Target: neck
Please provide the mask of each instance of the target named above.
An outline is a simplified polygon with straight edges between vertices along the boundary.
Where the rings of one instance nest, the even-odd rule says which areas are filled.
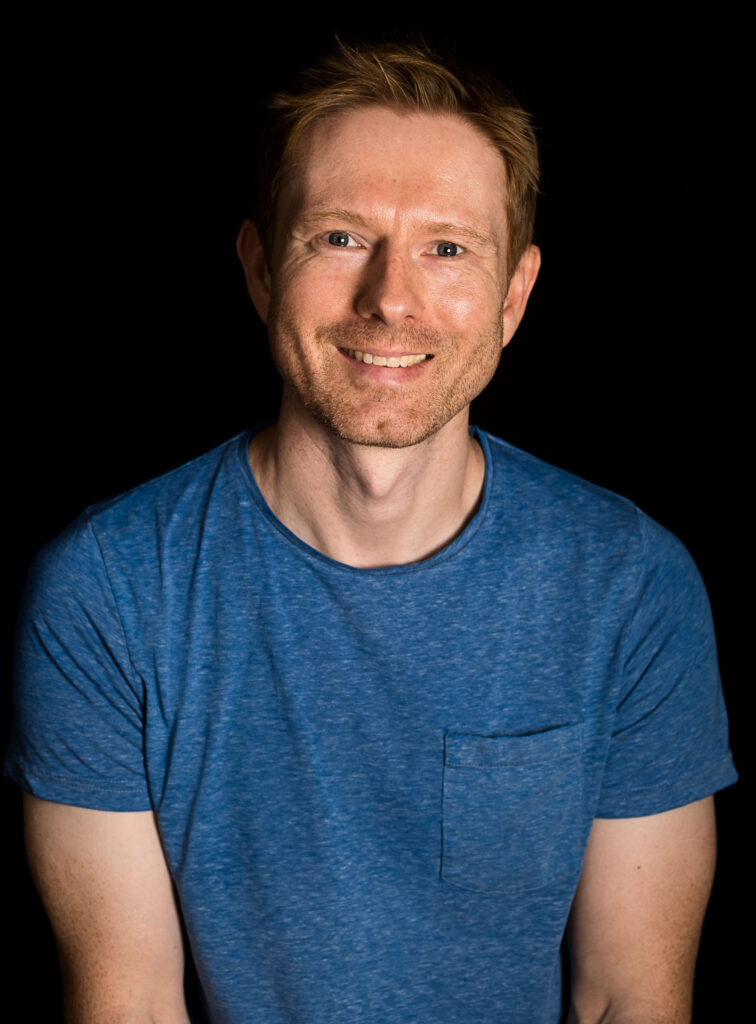
[[[428,558],[449,544],[465,527],[479,506],[485,472],[485,458],[479,444],[469,436],[467,408],[422,444],[398,449],[356,445],[338,438],[309,418],[284,413],[276,425],[256,434],[249,446],[249,464],[265,499],[277,518],[304,542],[336,561],[359,568],[374,568],[413,562]]]

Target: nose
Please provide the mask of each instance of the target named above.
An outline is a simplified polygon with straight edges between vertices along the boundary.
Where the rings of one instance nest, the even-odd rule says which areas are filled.
[[[378,318],[388,325],[397,325],[408,319],[420,319],[423,306],[416,269],[402,253],[391,253],[385,250],[378,250],[368,264],[360,281],[356,304],[357,314],[366,319]]]

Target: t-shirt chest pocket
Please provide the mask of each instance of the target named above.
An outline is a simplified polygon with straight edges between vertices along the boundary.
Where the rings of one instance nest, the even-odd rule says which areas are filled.
[[[444,880],[459,887],[479,891],[507,891],[540,888],[579,872],[585,841],[582,810],[583,788],[580,725],[574,724],[524,736],[496,735],[492,736],[452,733],[445,736],[443,791],[443,831],[441,875]]]

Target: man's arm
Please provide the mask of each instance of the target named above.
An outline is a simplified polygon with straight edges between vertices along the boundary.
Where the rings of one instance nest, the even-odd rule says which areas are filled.
[[[27,851],[32,875],[52,925],[59,951],[64,989],[66,1024],[189,1024],[183,996],[183,951],[180,925],[172,885],[152,812],[107,812],[49,802],[24,794],[24,810]]]
[[[694,970],[702,922],[712,884],[717,853],[713,796],[679,808],[647,817],[594,820],[568,926],[572,984],[572,1003],[568,1024],[687,1024],[690,1020]]]

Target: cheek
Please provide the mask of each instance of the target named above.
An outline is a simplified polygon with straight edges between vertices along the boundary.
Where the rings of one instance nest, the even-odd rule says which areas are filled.
[[[357,275],[345,267],[335,265],[337,261],[313,261],[282,267],[275,285],[282,304],[298,318],[318,321],[325,314],[326,319],[331,319],[334,312],[340,309],[353,298],[358,282]]]
[[[443,320],[461,331],[473,329],[485,329],[491,321],[497,319],[502,302],[501,289],[488,285],[482,287],[480,281],[471,280],[443,281],[435,281],[429,295],[429,316]]]

